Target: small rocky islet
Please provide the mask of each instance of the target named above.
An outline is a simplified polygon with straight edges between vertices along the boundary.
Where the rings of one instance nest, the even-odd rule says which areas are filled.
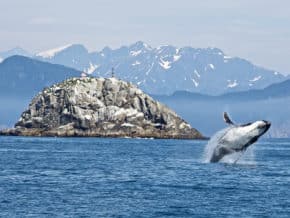
[[[102,78],[85,77],[81,78],[72,78],[59,83],[45,89],[32,99],[28,109],[23,112],[19,120],[12,129],[0,130],[0,135],[33,136],[51,136],[68,137],[72,136],[89,137],[141,137],[189,139],[204,139],[204,137],[200,132],[193,128],[173,111],[164,105],[154,100],[134,85],[116,78]]]

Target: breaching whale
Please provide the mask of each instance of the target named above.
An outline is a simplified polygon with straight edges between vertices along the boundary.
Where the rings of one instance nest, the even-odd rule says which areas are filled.
[[[263,135],[270,128],[271,124],[270,122],[264,120],[256,121],[256,122],[239,125],[234,124],[225,111],[223,115],[225,121],[230,127],[221,135],[217,138],[216,143],[210,158],[210,162],[217,162],[221,160],[224,156],[238,152],[242,152],[246,150],[249,146],[257,141],[259,137]]]

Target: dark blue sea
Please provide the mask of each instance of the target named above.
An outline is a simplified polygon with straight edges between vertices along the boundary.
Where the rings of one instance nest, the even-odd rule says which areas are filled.
[[[124,139],[76,138],[46,138],[0,137],[0,217],[7,217],[290,217],[290,139],[281,139],[261,140],[251,148],[248,160],[242,160],[236,164],[223,163],[213,164],[203,162],[203,152],[206,141],[178,140]]]

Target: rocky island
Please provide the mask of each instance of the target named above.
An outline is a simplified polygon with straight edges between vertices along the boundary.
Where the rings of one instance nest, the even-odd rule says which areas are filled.
[[[113,78],[97,78],[86,77],[82,78],[73,78],[69,79],[45,89],[34,97],[27,110],[23,112],[19,120],[15,125],[15,128],[0,131],[0,135],[39,136],[58,136],[62,137],[71,136],[94,137],[142,137],[165,138],[194,139],[204,139],[203,135],[178,116],[174,111],[154,100],[131,83]]]

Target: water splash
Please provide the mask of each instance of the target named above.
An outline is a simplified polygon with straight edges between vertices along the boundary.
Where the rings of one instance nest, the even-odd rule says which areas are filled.
[[[248,165],[256,165],[254,149],[254,146],[250,146],[245,152],[238,152],[228,155],[227,155],[219,162],[230,164]]]
[[[228,127],[228,128],[223,129],[214,134],[210,139],[205,147],[204,153],[203,156],[203,162],[208,163],[209,163],[214,151],[214,150],[218,143],[220,138],[224,135],[226,134],[226,132],[232,127]]]
[[[224,156],[221,160],[220,162],[226,163],[229,164],[237,164],[235,163],[242,164],[247,164],[254,165],[256,164],[255,159],[255,155],[253,146],[252,146],[244,152],[236,152],[232,154]],[[214,151],[214,150],[218,144],[221,137],[222,138],[232,127],[228,127],[219,131],[215,134],[210,139],[205,147],[202,159],[204,163],[209,163]]]

